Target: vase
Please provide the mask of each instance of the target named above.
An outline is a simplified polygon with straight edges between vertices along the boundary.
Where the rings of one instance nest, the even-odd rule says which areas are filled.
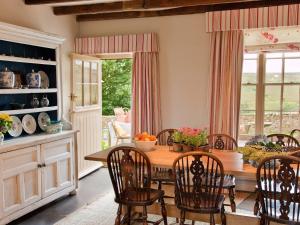
[[[205,152],[209,152],[210,149],[208,144],[206,145],[199,146],[194,148],[194,150],[199,151]]]
[[[186,152],[192,151],[192,146],[185,144],[183,144],[183,151]]]
[[[44,95],[40,102],[41,107],[48,107],[49,105],[49,100],[46,95]]]
[[[174,141],[173,146],[173,151],[180,152],[182,151],[182,144],[179,143],[175,143]]]
[[[3,144],[4,140],[4,135],[1,131],[0,133],[0,145]]]
[[[31,103],[30,103],[33,108],[38,108],[39,106],[39,101],[37,97],[35,96],[34,95],[31,101]]]

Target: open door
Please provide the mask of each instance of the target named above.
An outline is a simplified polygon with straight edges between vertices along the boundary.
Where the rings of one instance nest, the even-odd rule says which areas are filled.
[[[102,108],[102,99],[101,95],[102,91],[101,83],[102,77],[101,61],[99,58],[75,54],[71,54],[72,62],[72,85],[71,102],[72,100],[71,120],[73,125],[73,129],[79,131],[78,138],[78,173],[80,178],[97,169],[102,165],[96,162],[92,162],[84,160],[85,156],[101,150],[101,146]]]

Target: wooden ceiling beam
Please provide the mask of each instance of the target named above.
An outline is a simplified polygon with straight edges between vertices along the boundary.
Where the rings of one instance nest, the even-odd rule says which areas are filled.
[[[131,1],[124,1],[105,3],[89,4],[83,5],[63,6],[58,6],[53,8],[54,14],[57,15],[80,14],[94,13],[105,12],[110,12],[121,11],[132,10],[145,9],[143,8],[144,4],[144,0],[133,0]]]
[[[156,17],[165,16],[179,15],[194,14],[203,13],[213,11],[226,10],[239,9],[254,8],[272,6],[291,4],[300,3],[300,0],[273,0],[255,1],[251,0],[253,1],[242,3],[219,4],[215,5],[201,5],[175,8],[162,10],[142,11],[129,11],[123,12],[103,13],[89,14],[77,15],[77,21],[80,22],[88,21],[107,20],[125,19],[136,18]]]
[[[64,3],[79,2],[88,2],[88,1],[92,2],[94,0],[24,0],[25,4],[30,5],[48,4]]]

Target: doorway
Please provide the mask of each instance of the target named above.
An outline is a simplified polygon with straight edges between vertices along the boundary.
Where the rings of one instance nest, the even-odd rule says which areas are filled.
[[[123,143],[130,142],[131,138],[131,113],[132,91],[132,62],[133,64],[132,54],[114,54],[107,56],[100,56],[102,63],[102,134],[101,149],[105,149],[112,146]]]

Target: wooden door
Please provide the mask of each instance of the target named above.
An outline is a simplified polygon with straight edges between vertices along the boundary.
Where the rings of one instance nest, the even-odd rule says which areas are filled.
[[[72,61],[73,65],[72,74],[72,95],[71,93],[72,104],[71,121],[72,119],[73,129],[79,131],[78,138],[78,170],[79,178],[82,177],[100,167],[100,163],[97,163],[84,160],[85,156],[101,150],[101,137],[102,115],[102,98],[101,94],[102,90],[101,87],[102,73],[101,62],[99,58],[74,54],[72,54]]]
[[[74,155],[73,143],[71,138],[68,138],[41,145],[41,153],[42,169],[43,167],[42,174],[42,197],[44,198],[65,188],[72,186],[74,183],[74,170],[72,164],[73,159]]]
[[[36,146],[27,148],[14,151],[8,153],[4,153],[0,155],[0,183],[1,181],[0,190],[1,195],[0,204],[0,217],[8,215],[37,201],[41,199],[41,176],[40,155],[40,151],[39,146]]]

